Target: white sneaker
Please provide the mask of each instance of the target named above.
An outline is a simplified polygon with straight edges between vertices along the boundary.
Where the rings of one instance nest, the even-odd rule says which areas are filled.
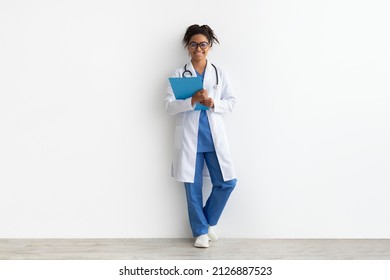
[[[204,234],[199,236],[198,236],[195,241],[194,246],[200,248],[208,248],[209,246],[209,239],[208,234]]]
[[[215,226],[209,226],[208,231],[208,236],[210,241],[214,242],[218,241],[218,236],[215,231]]]

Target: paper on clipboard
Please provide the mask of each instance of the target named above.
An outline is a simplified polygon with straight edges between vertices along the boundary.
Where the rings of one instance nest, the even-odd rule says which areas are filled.
[[[203,89],[203,85],[201,79],[198,77],[192,77],[186,78],[182,77],[184,78],[169,78],[170,83],[175,96],[177,100],[182,100],[186,99],[190,97],[196,92]],[[209,110],[209,108],[208,107],[198,103],[196,103],[195,110]]]

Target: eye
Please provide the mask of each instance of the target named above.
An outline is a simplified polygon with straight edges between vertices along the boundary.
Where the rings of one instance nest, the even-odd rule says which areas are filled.
[[[188,45],[192,48],[194,49],[199,45],[195,42],[192,42]]]
[[[209,43],[205,42],[202,42],[199,44],[202,49],[204,49],[208,47]]]

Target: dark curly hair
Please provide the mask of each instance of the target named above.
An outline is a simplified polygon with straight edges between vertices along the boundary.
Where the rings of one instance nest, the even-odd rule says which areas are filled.
[[[195,24],[188,27],[184,36],[183,39],[184,46],[186,47],[189,45],[191,37],[198,34],[202,34],[202,35],[206,36],[210,44],[210,46],[212,46],[214,42],[220,43],[219,42],[213,30],[207,25],[203,25],[201,26],[197,24]]]

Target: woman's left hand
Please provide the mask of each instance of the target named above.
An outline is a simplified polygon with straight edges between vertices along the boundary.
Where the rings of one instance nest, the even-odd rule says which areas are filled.
[[[212,97],[208,98],[201,102],[200,103],[205,106],[210,108],[214,108],[214,102],[212,98],[210,98]]]

